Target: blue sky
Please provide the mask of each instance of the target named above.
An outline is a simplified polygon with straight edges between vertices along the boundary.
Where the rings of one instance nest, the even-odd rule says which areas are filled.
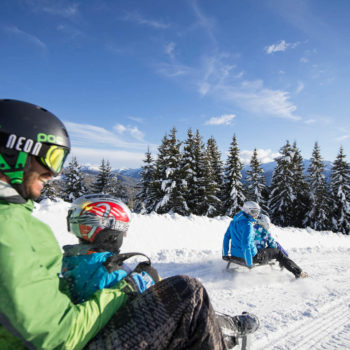
[[[59,0],[2,0],[0,16],[0,96],[28,101],[45,107],[64,121],[72,139],[72,153],[83,164],[99,165],[102,158],[109,160],[113,168],[135,168],[141,166],[148,146],[154,155],[163,137],[175,125],[180,140],[185,140],[189,128],[198,129],[205,142],[209,137],[214,136],[225,161],[233,135],[237,137],[243,162],[249,162],[253,149],[257,148],[263,162],[271,161],[286,141],[297,142],[304,158],[310,159],[315,141],[319,143],[324,160],[334,161],[342,144],[348,161],[350,157],[350,44],[350,2],[346,0],[266,0],[262,1],[250,0],[221,1],[159,0],[120,1],[92,0],[77,1]]]

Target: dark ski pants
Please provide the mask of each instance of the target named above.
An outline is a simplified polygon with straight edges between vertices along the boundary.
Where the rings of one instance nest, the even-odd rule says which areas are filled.
[[[187,276],[175,276],[163,280],[128,302],[125,306],[116,312],[109,322],[85,348],[89,350],[146,349],[160,350],[187,349],[210,350],[226,350],[221,331],[207,293],[205,289],[199,281]]]
[[[267,264],[269,260],[275,259],[279,262],[281,266],[286,268],[289,271],[295,275],[295,277],[299,277],[302,271],[302,269],[294,262],[285,255],[282,252],[282,251],[276,248],[265,248],[261,250],[254,256],[253,261],[255,263],[263,264]]]

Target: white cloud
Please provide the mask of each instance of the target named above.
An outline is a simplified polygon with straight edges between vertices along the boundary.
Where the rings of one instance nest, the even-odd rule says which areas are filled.
[[[296,90],[296,94],[299,94],[304,88],[304,83],[303,82],[299,82]]]
[[[144,133],[140,131],[137,127],[137,126],[132,127],[130,126],[125,126],[121,124],[116,124],[113,128],[114,130],[120,134],[128,133],[130,135],[136,139],[141,140],[143,140],[144,134]]]
[[[166,54],[172,59],[174,59],[175,55],[174,57],[174,52],[176,44],[173,42],[168,43],[165,47],[165,49],[164,49]]]
[[[257,149],[258,159],[262,164],[266,163],[273,162],[276,157],[280,156],[279,152],[275,153],[271,151],[273,150],[269,149]],[[253,151],[245,150],[244,150],[240,152],[240,158],[243,164],[249,164],[253,154]]]
[[[230,100],[238,105],[245,110],[258,115],[267,115],[285,119],[298,120],[302,118],[294,114],[297,108],[290,100],[290,96],[289,92],[280,90],[272,90],[263,87],[262,81],[257,81],[253,82],[245,82],[240,89],[236,87],[224,86],[220,87],[220,92],[222,97],[227,100]]]
[[[156,70],[157,68],[158,73],[169,78],[174,78],[187,75],[191,72],[191,68],[187,66],[181,64],[175,63],[174,64],[170,63],[162,63],[158,65],[157,64]]]
[[[341,136],[336,139],[338,142],[341,142],[346,140],[350,138],[350,134],[345,135]]]
[[[270,45],[270,46],[265,47],[265,51],[267,54],[271,54],[279,51],[283,52],[287,50],[287,48],[294,48],[298,46],[299,44],[299,42],[292,43],[288,43],[284,40],[281,40],[279,43]]]
[[[138,123],[143,123],[144,120],[141,118],[132,116],[128,116],[127,118]]]
[[[93,143],[97,146],[108,147],[132,149],[145,151],[149,145],[140,139],[141,135],[144,135],[136,128],[128,128],[118,123],[114,129],[115,133],[98,126],[85,124],[81,124],[69,122],[65,122],[69,134],[73,145],[77,147],[91,147],[91,143]],[[123,134],[123,126],[125,130],[137,140],[132,141],[123,139],[119,136]]]
[[[304,121],[304,123],[310,125],[316,123],[316,120],[314,119],[308,119]]]
[[[120,124],[117,124],[112,128],[120,134],[124,133],[126,131],[126,127]]]
[[[169,27],[169,24],[164,23],[164,22],[152,19],[147,18],[143,16],[137,12],[127,12],[122,18],[122,20],[136,23],[137,24],[144,25],[157,29],[165,29]]]
[[[5,30],[10,33],[15,35],[20,38],[24,39],[24,40],[41,48],[45,49],[46,47],[45,43],[35,36],[27,33],[19,29],[18,27],[14,26],[7,26],[9,27],[5,27]]]
[[[135,126],[136,127],[129,128],[128,130],[131,135],[135,138],[139,140],[143,140],[144,136],[144,133],[142,132]]]
[[[45,6],[41,8],[42,11],[51,14],[61,16],[67,18],[71,18],[77,15],[78,13],[78,6],[79,6],[76,2],[75,4],[71,4],[65,7],[59,7],[58,5],[54,5],[50,4],[49,6]]]
[[[309,59],[305,57],[301,57],[300,60],[300,62],[305,63],[309,62]]]
[[[230,125],[232,121],[236,116],[233,114],[225,114],[219,117],[213,117],[209,119],[209,120],[205,122],[205,125]]]
[[[26,4],[30,7],[32,11],[37,12],[42,12],[66,18],[73,18],[79,14],[79,3],[73,3],[70,1],[62,1],[40,0],[26,0]]]

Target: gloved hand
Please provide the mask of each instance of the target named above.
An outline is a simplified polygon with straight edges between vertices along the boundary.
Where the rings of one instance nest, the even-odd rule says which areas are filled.
[[[150,287],[155,284],[154,280],[152,278],[149,274],[144,271],[140,273],[133,272],[120,281],[119,280],[118,284],[115,286],[130,297],[132,297],[132,298],[148,289]]]
[[[130,276],[126,276],[125,278],[121,280],[116,284],[116,288],[117,288],[132,298],[141,293],[136,283],[132,277]]]
[[[155,282],[159,282],[161,279],[159,275],[157,270],[153,267],[149,261],[144,261],[146,262],[142,262],[137,265],[133,272],[142,273],[143,271],[147,273],[154,281]]]

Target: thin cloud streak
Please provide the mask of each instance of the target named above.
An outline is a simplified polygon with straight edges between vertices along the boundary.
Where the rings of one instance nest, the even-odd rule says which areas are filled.
[[[78,147],[83,146],[89,147],[92,141],[96,145],[107,147],[107,146],[111,147],[120,148],[140,150],[145,151],[149,145],[145,141],[141,142],[130,142],[122,140],[121,138],[114,133],[103,128],[93,125],[81,124],[69,122],[64,122],[67,128],[71,138],[73,145]],[[139,130],[131,129],[130,134],[134,136],[139,136]],[[154,147],[156,145],[150,145],[150,147]]]
[[[45,43],[43,42],[35,36],[25,32],[19,29],[18,27],[14,26],[8,26],[4,28],[8,32],[15,35],[20,38],[43,49],[47,48],[46,47]]]
[[[124,15],[121,19],[121,20],[131,22],[142,25],[144,25],[157,29],[165,29],[169,28],[170,25],[157,20],[151,19],[146,18],[137,12],[128,12],[124,14]]]

